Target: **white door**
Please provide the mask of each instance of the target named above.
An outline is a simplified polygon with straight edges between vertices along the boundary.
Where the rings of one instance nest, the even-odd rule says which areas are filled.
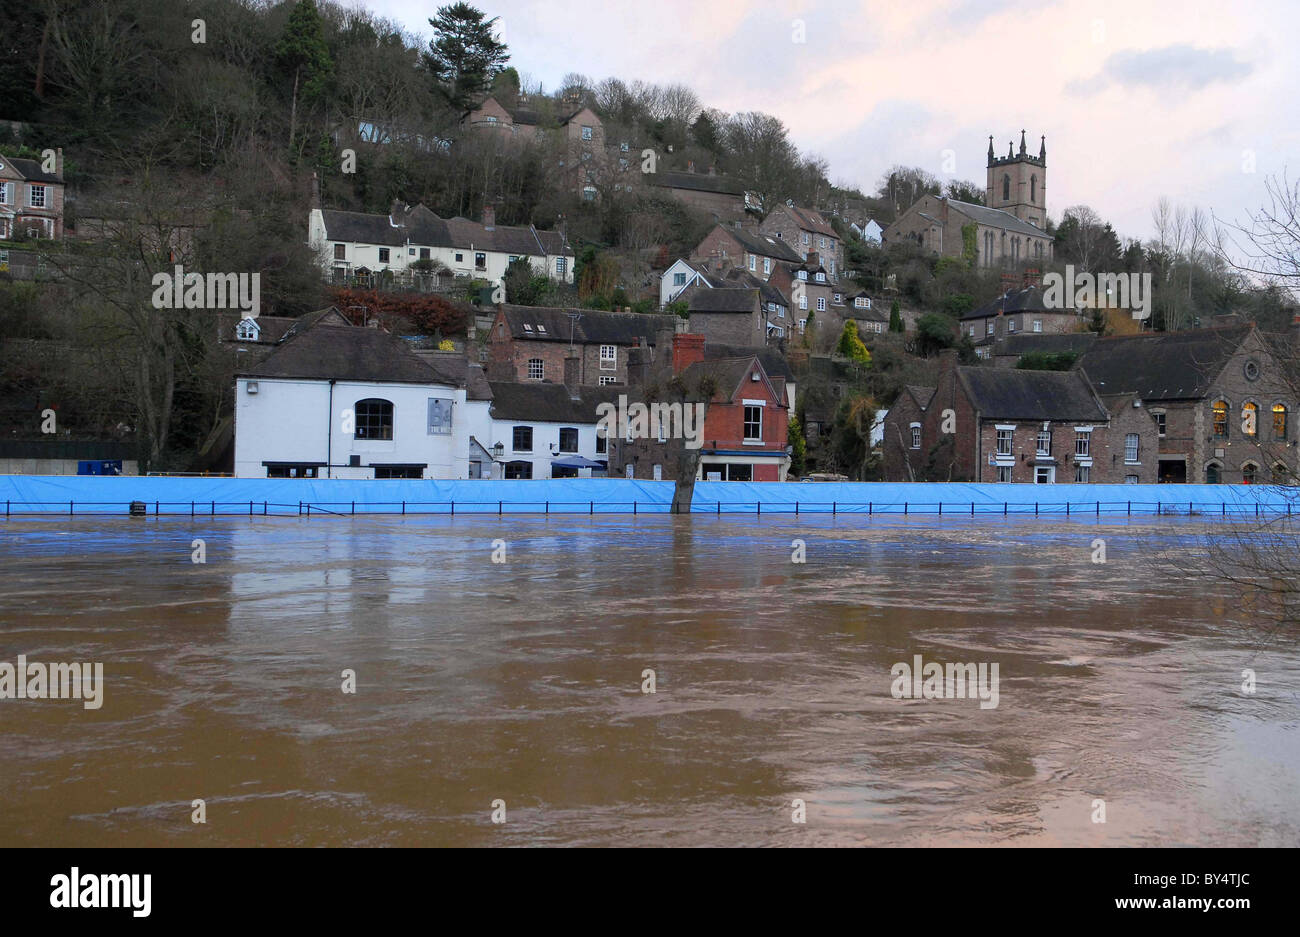
[[[1049,466],[1037,466],[1035,470],[1035,483],[1042,484],[1049,484],[1054,483],[1055,467]]]

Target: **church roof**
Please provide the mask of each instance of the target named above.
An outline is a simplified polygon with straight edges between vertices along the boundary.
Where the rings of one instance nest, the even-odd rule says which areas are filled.
[[[1050,234],[1044,230],[1028,223],[1005,211],[964,202],[949,198],[947,202],[950,208],[967,216],[977,223],[1006,230],[1011,232],[1045,238],[1051,238]]]

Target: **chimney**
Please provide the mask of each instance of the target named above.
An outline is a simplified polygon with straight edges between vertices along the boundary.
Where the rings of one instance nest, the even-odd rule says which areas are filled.
[[[939,371],[941,375],[955,371],[958,360],[958,350],[950,348],[941,350],[939,354]]]
[[[1025,288],[1034,287],[1041,287],[1041,274],[1039,270],[1030,268],[1024,271],[1023,280],[1023,285]]]
[[[705,338],[702,334],[678,333],[673,335],[673,343],[672,362],[674,375],[679,374],[690,365],[704,360],[704,348]]]
[[[806,257],[806,262],[811,267],[817,267],[820,263],[820,255],[818,251],[809,251]]]
[[[569,390],[570,396],[576,398],[578,394],[578,388],[580,384],[580,360],[576,352],[565,355],[563,369],[563,378],[565,386]]]
[[[495,207],[491,204],[485,204],[482,211],[482,223],[485,228],[490,230],[494,228],[495,224]]]
[[[1020,279],[1015,273],[1009,272],[1003,272],[1000,277],[1001,283],[1001,294],[1005,295],[1012,290],[1017,288]]]

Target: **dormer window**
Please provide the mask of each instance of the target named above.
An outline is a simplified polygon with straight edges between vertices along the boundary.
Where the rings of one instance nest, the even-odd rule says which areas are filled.
[[[242,341],[258,341],[260,330],[254,319],[250,318],[245,318],[238,323],[236,331],[236,339]]]
[[[817,282],[825,282],[825,273],[818,272],[815,277]]]
[[[798,273],[798,279],[805,281],[807,280],[807,271],[801,270]]]

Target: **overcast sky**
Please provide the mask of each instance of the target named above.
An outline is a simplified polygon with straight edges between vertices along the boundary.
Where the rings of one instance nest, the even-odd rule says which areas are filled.
[[[502,20],[514,67],[554,91],[565,73],[689,84],[706,105],[730,112],[761,110],[783,119],[800,150],[826,158],[832,181],[854,183],[868,193],[892,164],[917,165],[945,179],[944,152],[955,152],[956,176],[984,185],[989,133],[1000,157],[1025,128],[1034,154],[1044,133],[1048,139],[1047,208],[1054,220],[1071,204],[1090,204],[1126,238],[1151,236],[1150,207],[1160,194],[1237,220],[1260,205],[1265,177],[1287,170],[1300,175],[1300,58],[1295,53],[1300,4],[1293,0],[1218,2],[1147,0],[984,0],[857,2],[834,0],[477,0],[475,6]],[[355,0],[427,38],[437,0]]]

